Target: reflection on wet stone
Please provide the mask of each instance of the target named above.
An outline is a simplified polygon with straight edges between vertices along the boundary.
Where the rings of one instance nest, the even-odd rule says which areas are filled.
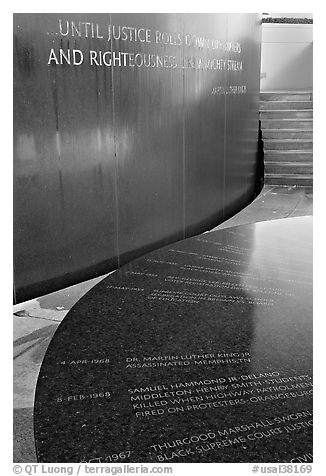
[[[312,331],[311,218],[279,220],[212,232],[164,247],[130,263],[100,282],[77,303],[60,325],[47,351],[38,380],[35,408],[35,431],[38,459],[42,462],[152,462],[312,462]]]

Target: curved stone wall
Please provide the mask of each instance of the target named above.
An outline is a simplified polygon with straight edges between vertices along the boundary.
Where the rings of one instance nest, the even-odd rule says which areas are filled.
[[[259,15],[252,14],[14,14],[14,237],[15,301],[20,302],[107,272],[152,249],[211,228],[247,205],[259,191],[257,163],[258,108],[261,20]]]

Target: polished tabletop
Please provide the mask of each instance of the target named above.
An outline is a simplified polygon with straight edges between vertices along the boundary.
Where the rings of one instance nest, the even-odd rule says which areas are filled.
[[[122,267],[95,286],[69,312],[53,337],[42,364],[36,389],[34,419],[36,447],[39,462],[91,462],[95,463],[152,462],[312,462],[312,217],[299,217],[258,223],[210,232],[175,243],[150,253]]]

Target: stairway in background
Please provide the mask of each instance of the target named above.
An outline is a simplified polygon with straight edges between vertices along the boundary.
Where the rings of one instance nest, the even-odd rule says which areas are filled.
[[[265,174],[265,184],[278,185],[284,185],[313,186],[313,97],[312,92],[262,92],[260,96],[260,115],[264,148]]]

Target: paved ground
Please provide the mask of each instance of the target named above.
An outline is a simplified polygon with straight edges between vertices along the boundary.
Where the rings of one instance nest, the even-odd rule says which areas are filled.
[[[50,341],[59,324],[71,308],[85,293],[107,275],[94,279],[36,299],[14,306],[14,428],[14,451],[13,462],[18,463],[29,463],[36,462],[36,458],[33,433],[33,405],[35,388],[38,374],[45,352]],[[313,192],[312,187],[285,187],[268,185],[264,187],[262,192],[253,203],[230,219],[218,226],[213,230],[239,225],[274,219],[308,215],[313,215]]]

